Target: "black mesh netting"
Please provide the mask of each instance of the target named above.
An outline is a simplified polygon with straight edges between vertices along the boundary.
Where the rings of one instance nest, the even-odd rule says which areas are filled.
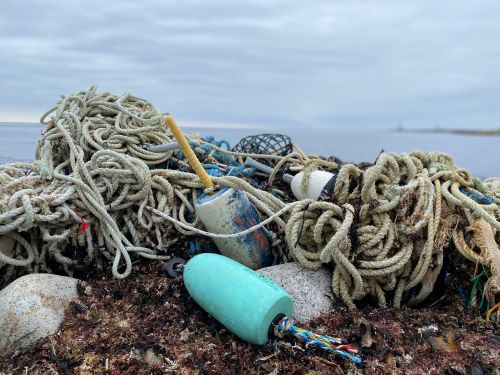
[[[238,152],[258,154],[266,154],[284,156],[292,152],[293,147],[289,136],[278,134],[258,134],[260,135],[248,136],[240,140],[238,144],[233,149],[233,151]]]

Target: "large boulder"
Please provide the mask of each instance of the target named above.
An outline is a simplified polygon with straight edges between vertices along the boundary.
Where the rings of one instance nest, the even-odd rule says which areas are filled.
[[[0,291],[0,349],[13,349],[19,347],[25,347],[41,338],[56,332],[64,318],[64,310],[70,301],[77,298],[77,279],[49,274],[30,274],[16,280]]]
[[[323,267],[318,270],[312,270],[308,269],[296,262],[292,262],[264,268],[258,270],[259,273],[269,278],[284,288],[290,295],[292,299],[294,312],[292,318],[300,322],[307,322],[317,317],[323,313],[332,311],[335,299],[332,292],[331,285],[332,273]]]

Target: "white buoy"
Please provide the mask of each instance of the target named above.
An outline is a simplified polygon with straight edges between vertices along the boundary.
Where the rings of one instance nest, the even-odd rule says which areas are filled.
[[[307,188],[304,192],[301,190],[301,186],[304,176],[304,172],[300,172],[294,176],[287,174],[282,174],[282,180],[291,185],[292,192],[297,200],[309,199],[318,200],[327,200],[331,198],[335,186],[336,178],[336,174],[324,171],[312,171],[309,179]],[[270,167],[258,162],[248,156],[245,161],[245,165],[251,167],[255,168],[260,171],[271,175],[273,169]]]
[[[304,176],[304,172],[301,172],[294,176],[291,182],[291,189],[297,200],[309,199],[318,200],[326,200],[330,198],[335,186],[336,175],[332,173],[324,171],[312,171],[305,191],[302,191],[301,186]]]

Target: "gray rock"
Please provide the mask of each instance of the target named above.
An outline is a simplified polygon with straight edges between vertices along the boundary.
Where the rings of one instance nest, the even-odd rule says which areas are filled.
[[[294,262],[259,269],[258,272],[274,281],[285,289],[290,295],[292,299],[294,312],[292,318],[300,322],[307,322],[317,317],[323,313],[331,312],[334,306],[334,298],[331,287],[332,274],[329,270],[322,268],[316,271],[308,269],[303,266],[300,263]]]
[[[73,278],[48,274],[30,274],[16,280],[0,291],[0,349],[9,348],[25,347],[41,338],[56,332],[64,318],[64,310],[70,301],[77,298],[77,286],[78,280]]]

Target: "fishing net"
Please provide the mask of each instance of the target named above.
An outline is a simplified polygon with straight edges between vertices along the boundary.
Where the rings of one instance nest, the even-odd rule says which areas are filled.
[[[283,156],[290,154],[293,150],[293,148],[290,137],[285,135],[266,133],[242,138],[238,144],[234,147],[232,151],[236,152],[252,154],[261,154]]]

